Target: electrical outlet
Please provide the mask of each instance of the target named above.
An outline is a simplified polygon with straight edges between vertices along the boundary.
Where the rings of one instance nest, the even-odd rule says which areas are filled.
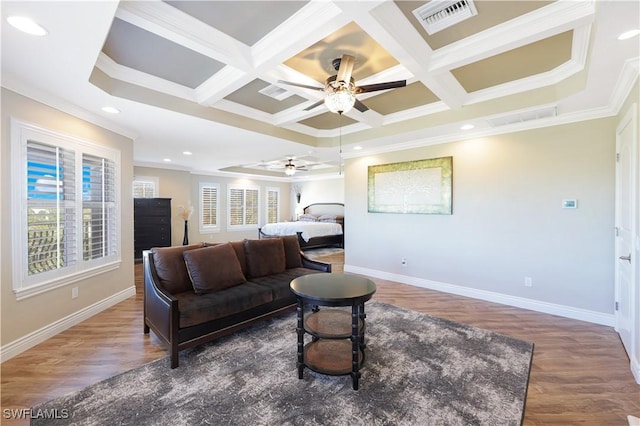
[[[78,297],[79,292],[79,288],[77,287],[73,287],[72,290],[72,299],[74,299]]]
[[[532,278],[530,277],[524,277],[524,286],[527,287],[532,287]]]
[[[407,262],[406,258],[403,257],[401,260],[401,264],[404,268],[405,267],[407,266]]]

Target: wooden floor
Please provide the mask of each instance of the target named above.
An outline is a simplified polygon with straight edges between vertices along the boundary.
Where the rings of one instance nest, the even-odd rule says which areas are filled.
[[[535,343],[535,347],[525,412],[524,425],[627,425],[626,416],[630,414],[640,417],[640,386],[633,380],[628,360],[617,335],[612,328],[442,293],[387,281],[375,279],[378,287],[373,299],[494,331]],[[143,335],[142,328],[141,266],[136,264],[137,295],[1,364],[1,424],[28,424],[28,421],[7,421],[8,409],[22,409],[77,390],[169,354],[153,334]],[[335,271],[342,271],[341,256],[330,258]]]

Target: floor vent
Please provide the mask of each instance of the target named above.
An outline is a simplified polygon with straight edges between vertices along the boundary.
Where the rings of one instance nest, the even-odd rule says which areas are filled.
[[[259,93],[281,101],[293,95],[293,93],[282,88],[274,85],[270,85],[260,90],[259,89]]]
[[[428,3],[414,10],[413,13],[427,32],[430,35],[456,24],[473,16],[478,15],[473,0],[433,0]]]
[[[487,118],[486,120],[492,127],[496,127],[519,123],[553,117],[557,116],[557,105],[552,105],[539,108],[523,110],[515,112]]]

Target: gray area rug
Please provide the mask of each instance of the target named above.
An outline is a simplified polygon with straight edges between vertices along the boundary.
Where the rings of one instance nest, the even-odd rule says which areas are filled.
[[[251,328],[199,347],[181,352],[179,368],[172,370],[167,357],[106,380],[77,392],[34,407],[35,412],[68,413],[68,419],[32,419],[32,425],[78,424],[85,425],[427,425],[518,425],[522,423],[533,348],[532,344],[488,331],[425,315],[375,301],[366,303],[367,321],[367,356],[357,392],[353,390],[350,376],[326,376],[305,369],[302,381],[297,378],[295,313],[262,322]]]

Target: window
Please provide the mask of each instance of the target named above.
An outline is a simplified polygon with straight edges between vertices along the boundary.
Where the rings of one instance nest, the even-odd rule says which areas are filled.
[[[23,177],[13,185],[12,202],[13,206],[14,276],[13,288],[19,299],[70,283],[111,268],[119,258],[119,217],[118,210],[119,152],[17,121],[12,119],[12,176]]]
[[[216,232],[220,230],[219,225],[219,184],[211,183],[199,183],[200,204],[199,227],[201,233],[212,232]]]
[[[230,185],[228,188],[228,229],[253,229],[257,228],[259,221],[259,188],[255,187],[237,186]]]
[[[267,208],[267,223],[275,223],[279,221],[280,213],[280,188],[267,188],[266,192],[267,192],[266,206]]]
[[[134,176],[132,192],[134,198],[154,198],[158,196],[158,177]]]

